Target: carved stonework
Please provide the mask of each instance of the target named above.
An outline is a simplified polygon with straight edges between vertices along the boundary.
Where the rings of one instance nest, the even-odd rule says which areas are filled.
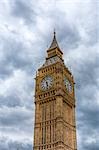
[[[74,80],[72,74],[64,64],[64,61],[62,57],[63,54],[58,45],[55,34],[54,32],[54,38],[52,43],[50,47],[47,51],[48,56],[47,57],[44,64],[41,68],[38,69],[38,72],[35,79],[36,80],[35,95],[35,115],[34,136],[34,143],[33,150],[77,150],[76,142],[76,135],[75,114],[75,103],[74,84]]]

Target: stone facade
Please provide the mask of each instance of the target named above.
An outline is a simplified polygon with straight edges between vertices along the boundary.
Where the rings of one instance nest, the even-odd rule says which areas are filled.
[[[47,57],[45,62],[42,67],[38,70],[35,80],[36,80],[35,93],[35,114],[34,135],[34,145],[33,150],[77,150],[76,132],[75,115],[75,98],[74,85],[74,81],[73,77],[71,73],[65,65],[64,62],[63,58],[63,54],[58,45],[55,34],[54,32],[54,37],[50,47],[47,51]]]

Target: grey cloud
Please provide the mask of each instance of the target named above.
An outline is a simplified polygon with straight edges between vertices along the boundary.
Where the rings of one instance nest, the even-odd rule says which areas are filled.
[[[89,55],[85,60],[79,59],[81,60],[75,60],[71,63],[75,63],[73,65],[75,70],[75,66],[77,71],[75,72],[76,82],[76,88],[81,88],[79,87],[83,88],[81,87],[85,88],[84,87],[86,88],[87,85],[98,86],[97,84],[97,80],[99,73],[98,75],[99,67],[99,57],[97,53],[94,53],[94,55],[91,61],[90,58],[90,53]],[[83,55],[82,57],[84,57]],[[81,62],[78,62],[79,61]]]
[[[0,107],[6,106],[10,107],[14,107],[21,106],[23,105],[19,97],[17,96],[19,95],[14,95],[16,94],[12,95],[14,94],[11,95],[7,96],[9,95],[5,96],[0,96]]]
[[[82,145],[82,150],[88,150],[93,149],[97,150],[99,149],[99,145],[97,140],[96,143],[93,143],[94,146],[92,146],[92,142],[90,143],[86,143],[86,138],[87,140],[90,136],[93,140],[96,138],[95,133],[99,132],[99,115],[98,117],[99,111],[99,106],[95,103],[97,103],[96,97],[96,93],[98,90],[98,84],[97,80],[99,75],[99,66],[98,61],[99,59],[97,55],[95,54],[93,57],[95,61],[90,61],[87,57],[86,59],[83,63],[81,59],[81,61],[80,63],[76,63],[76,65],[78,65],[76,72],[75,70],[76,84],[76,90],[77,106],[77,120],[79,120],[77,125],[78,129],[78,132],[80,133],[81,141],[83,142],[79,144]]]
[[[96,144],[96,142],[89,143],[91,144],[86,143],[83,147],[84,150],[99,150],[99,145],[98,140]],[[83,144],[83,143],[82,142],[82,144]]]
[[[86,41],[86,45],[95,45],[99,40],[99,31],[98,33],[99,27],[99,23],[97,21],[98,18],[96,18],[95,23],[96,23],[91,30],[91,32],[90,30],[87,34],[89,35],[89,39],[87,43]]]
[[[20,41],[20,35],[14,36],[17,32],[13,32],[13,36],[10,36],[10,30],[8,37],[5,32],[4,39],[0,42],[3,46],[3,57],[0,63],[0,76],[4,81],[12,75],[14,70],[21,69],[19,70],[24,70],[27,74],[31,76],[31,84],[26,82],[27,86],[26,91],[24,89],[24,93],[15,93],[13,88],[12,93],[6,96],[0,96],[0,106],[3,111],[5,106],[10,109],[15,108],[13,109],[21,108],[15,113],[13,110],[9,113],[5,112],[0,114],[0,127],[3,134],[3,131],[9,132],[9,136],[12,138],[10,134],[12,133],[12,128],[15,135],[19,130],[19,135],[22,130],[25,133],[31,133],[32,129],[32,117],[34,117],[34,114],[32,114],[32,97],[26,98],[22,100],[21,94],[25,95],[25,93],[30,94],[34,86],[34,82],[32,76],[34,77],[35,72],[40,66],[43,62],[44,58],[44,53],[46,50],[43,45],[51,44],[50,43],[52,36],[47,30],[40,32],[38,28],[36,23],[36,10],[38,6],[40,8],[40,4],[36,7],[32,7],[29,2],[16,0],[11,4],[10,2],[10,6],[11,12],[10,17],[14,17],[14,19],[23,19],[27,26],[30,27],[30,24],[35,25],[35,32],[39,32],[38,35],[41,35],[36,42],[38,45],[31,44],[31,48],[27,50],[29,51],[36,50],[40,48],[40,50],[36,56],[29,57],[25,51],[26,47],[24,44],[25,41]],[[99,131],[98,123],[99,125],[98,116],[99,112],[98,107],[96,103],[96,99],[95,95],[98,88],[97,78],[99,77],[99,58],[96,52],[92,55],[89,50],[89,57],[94,57],[94,61],[90,61],[88,57],[84,61],[77,59],[76,55],[71,64],[73,69],[73,73],[76,80],[76,86],[77,108],[77,128],[82,142],[77,144],[82,145],[82,147],[80,150],[99,150],[99,143],[97,140],[97,136],[95,132]],[[46,22],[46,29],[51,30],[56,26],[56,31],[57,37],[60,47],[62,46],[64,53],[67,53],[68,58],[68,52],[72,50],[76,51],[76,48],[83,44],[85,47],[92,46],[97,43],[98,34],[97,29],[98,31],[97,25],[94,18],[90,18],[96,23],[90,27],[90,21],[88,25],[88,23],[86,19],[85,20],[83,15],[84,22],[89,29],[85,31],[88,36],[88,42],[86,39],[82,39],[80,35],[79,28],[76,24],[76,22],[70,23],[65,16],[69,14],[64,13],[58,9],[54,9],[52,4],[52,9],[44,14],[40,9],[39,13],[40,17],[46,16],[44,21]],[[26,142],[21,143],[10,141],[8,141],[2,137],[2,140],[0,140],[0,148],[3,150],[12,150],[16,149],[16,148],[19,143],[21,149],[28,150],[32,149],[32,144],[25,144]],[[27,114],[27,112],[21,113],[22,106],[26,107],[26,109],[31,111],[31,114]],[[86,141],[88,137],[92,137],[96,142],[87,143]],[[48,27],[46,20],[48,17],[50,21]],[[41,36],[42,41],[38,42]],[[80,24],[82,27],[84,25]],[[91,14],[86,14],[89,15]],[[17,27],[17,22],[16,25]],[[24,24],[23,27],[24,29]]]
[[[13,70],[13,68],[10,68],[9,65],[6,64],[8,63],[2,62],[0,65],[0,71],[1,69],[0,74],[0,78],[3,79],[8,78],[8,76],[10,76],[12,74]],[[4,67],[4,64],[6,65],[8,65]]]
[[[12,127],[16,126],[16,128],[20,128],[18,127],[22,128],[24,123],[24,127],[26,127],[26,125],[30,119],[31,119],[32,115],[31,111],[27,111],[27,110],[22,111],[22,107],[20,107],[16,108],[15,110],[13,110],[9,108],[9,112],[8,109],[5,115],[3,111],[1,111],[0,116],[0,126],[6,127],[11,126],[9,127],[13,126]],[[3,109],[6,110],[6,109],[7,108]]]
[[[11,139],[5,137],[1,137],[0,142],[0,149],[3,150],[32,150],[32,143],[29,142],[25,143],[24,141],[20,142],[16,141],[12,141]]]
[[[67,23],[65,23],[65,27],[64,25],[61,30],[63,32],[61,32],[59,37],[61,42],[61,45],[65,48],[63,49],[67,51],[66,52],[70,49],[72,49],[77,48],[81,40],[79,32],[77,28],[78,27],[72,26],[72,27]]]
[[[3,51],[2,49],[3,53],[3,57],[2,60],[0,64],[0,77],[4,78],[8,76],[9,75],[11,75],[14,69],[19,69],[26,70],[28,72],[32,72],[32,60],[26,58],[28,57],[26,53],[24,52],[25,48],[22,42],[20,42],[15,39],[8,38],[10,39],[4,41],[7,43],[4,46]]]
[[[98,134],[99,130],[96,129],[95,131],[95,128],[91,127],[93,128],[87,128],[89,127],[85,124],[86,125],[82,125],[86,127],[82,129],[82,132],[80,129],[81,135],[80,134],[81,138],[81,142],[80,145],[82,150],[98,150],[99,148],[99,142],[98,138],[99,140],[99,135]]]
[[[89,135],[91,133],[91,129],[97,131],[98,133],[99,129],[99,118],[98,120],[99,116],[99,109],[96,105],[92,104],[92,106],[92,108],[88,107],[89,106],[85,106],[85,108],[81,108],[81,110],[83,113],[83,115],[80,120],[83,120],[82,124],[83,123],[86,125],[83,125],[89,127],[87,129],[87,133],[89,130]],[[96,108],[94,110],[93,107],[94,107]],[[92,102],[93,103],[94,99],[93,100]]]
[[[87,32],[88,32],[89,38],[88,44],[91,45],[93,45],[97,43],[98,41],[99,43],[99,11],[98,13],[99,7],[99,2],[96,0],[93,2],[92,0],[92,3],[93,15],[92,14],[93,17],[87,21],[93,22],[91,24],[91,26]]]
[[[13,4],[11,10],[12,8],[12,14],[14,17],[18,17],[24,19],[24,20],[27,24],[34,23],[35,23],[36,19],[35,21],[36,14],[34,10],[31,6],[31,3],[26,2],[22,0],[14,0]]]
[[[19,40],[15,37],[14,36],[10,36],[5,38],[5,35],[4,37],[4,41],[0,39],[1,42],[3,46],[2,50],[1,50],[3,54],[2,59],[0,61],[0,78],[4,79],[12,75],[13,71],[16,69],[20,69],[26,71],[27,73],[32,75],[35,74],[37,66],[42,64],[43,59],[42,54],[41,56],[42,50],[38,57],[37,58],[34,54],[34,49],[32,49],[32,44],[31,46],[28,50],[24,43],[24,42],[19,39]],[[40,49],[43,49],[41,45]],[[39,49],[39,47],[36,47],[36,49]],[[25,52],[28,51],[29,53]],[[39,56],[39,60],[38,58]]]
[[[17,139],[15,138],[19,136],[19,134],[21,134],[21,138],[24,139],[26,137],[30,139],[30,136],[32,136],[31,132],[32,134],[33,132],[33,125],[32,127],[33,121],[32,117],[33,115],[33,110],[23,109],[22,107],[12,108],[14,109],[9,108],[9,109],[6,107],[2,107],[4,108],[0,109],[0,123],[1,135],[6,135],[4,136],[9,135],[11,137],[12,134],[13,136],[13,140]],[[6,110],[6,114],[5,112]]]
[[[34,109],[33,108],[33,105],[31,105],[33,96],[33,93],[31,96],[31,93],[33,89],[33,82],[32,85],[28,83],[27,84],[27,85],[23,91],[23,89],[19,89],[19,91],[16,90],[18,89],[13,88],[12,93],[11,91],[9,95],[9,92],[5,93],[5,95],[4,96],[0,96],[0,108],[4,108],[2,107],[6,106],[10,108],[21,107],[23,106],[30,110]],[[30,93],[29,97],[28,94],[28,93]],[[25,94],[25,96],[21,96],[24,95]],[[20,95],[18,94],[21,93]]]
[[[58,40],[64,49],[65,50],[67,51],[71,49],[77,48],[81,41],[81,39],[79,31],[76,25],[74,24],[69,23],[67,19],[66,20],[66,16],[67,14],[59,10],[55,9],[56,10],[51,10],[53,11],[49,13],[49,17],[51,17],[53,22],[52,21],[51,27],[52,25],[52,31],[54,27],[55,27],[57,38],[58,36]],[[57,21],[59,22],[61,23],[57,23]],[[58,12],[56,15],[57,10]]]

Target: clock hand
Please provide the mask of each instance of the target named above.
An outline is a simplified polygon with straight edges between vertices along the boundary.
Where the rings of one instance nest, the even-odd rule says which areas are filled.
[[[48,82],[46,80],[46,84],[48,88]]]

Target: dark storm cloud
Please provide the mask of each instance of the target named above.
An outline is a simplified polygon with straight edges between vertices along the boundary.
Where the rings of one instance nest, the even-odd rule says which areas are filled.
[[[12,14],[14,17],[18,17],[23,19],[28,25],[29,22],[29,24],[31,23],[35,23],[35,20],[36,14],[34,10],[35,7],[32,8],[31,5],[31,3],[26,2],[23,0],[19,1],[21,0],[14,0],[12,7]]]

